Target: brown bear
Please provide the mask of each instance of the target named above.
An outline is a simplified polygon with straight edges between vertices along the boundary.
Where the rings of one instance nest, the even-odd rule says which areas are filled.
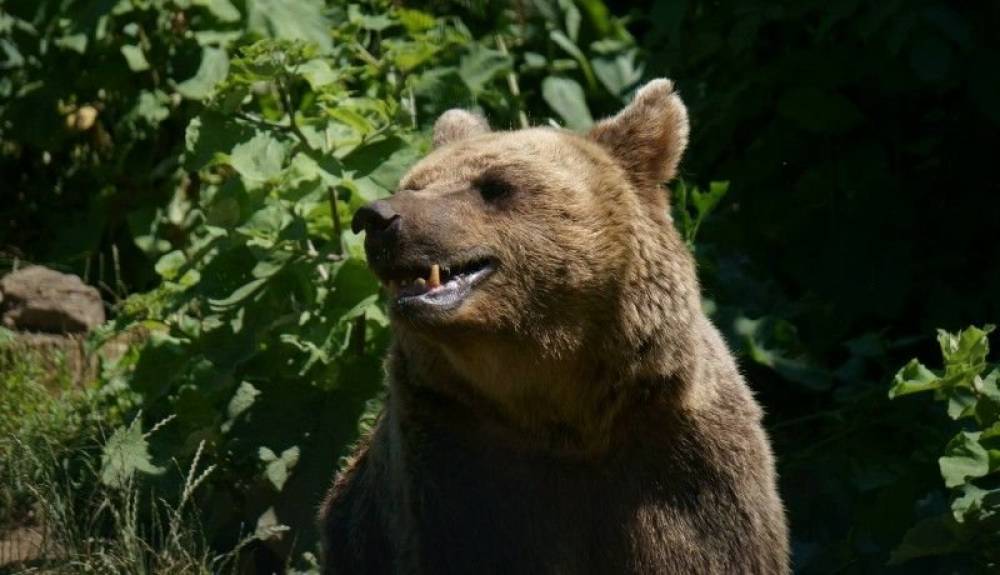
[[[434,127],[435,149],[402,179],[398,193],[360,209],[352,222],[355,232],[363,230],[370,266],[387,289],[394,336],[388,362],[389,394],[379,421],[335,481],[321,511],[325,573],[352,574],[779,574],[788,572],[787,530],[768,441],[761,424],[761,412],[721,337],[703,313],[693,259],[670,219],[667,193],[661,184],[674,176],[688,137],[687,112],[671,82],[660,78],[643,87],[629,106],[583,135],[545,127],[492,133],[482,118],[456,109],[443,114]]]

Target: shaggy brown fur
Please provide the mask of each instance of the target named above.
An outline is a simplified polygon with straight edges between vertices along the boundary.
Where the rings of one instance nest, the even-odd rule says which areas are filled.
[[[722,339],[701,310],[693,259],[668,217],[667,197],[658,183],[674,176],[688,137],[687,111],[668,80],[655,80],[643,88],[628,107],[583,136],[546,128],[492,134],[481,118],[457,110],[446,113],[435,126],[436,149],[404,178],[399,192],[355,223],[370,230],[366,243],[372,267],[384,281],[440,261],[446,265],[486,258],[496,270],[454,308],[442,311],[391,305],[395,339],[388,363],[390,394],[379,423],[335,482],[321,512],[326,573],[464,574],[787,573],[787,533],[768,442],[760,423],[761,413]],[[391,230],[390,241],[372,231]]]

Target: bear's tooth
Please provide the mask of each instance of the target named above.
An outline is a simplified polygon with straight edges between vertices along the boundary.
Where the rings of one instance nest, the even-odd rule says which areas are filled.
[[[438,264],[433,264],[430,269],[429,277],[427,283],[431,289],[441,286],[440,268]]]
[[[399,290],[399,284],[397,280],[389,280],[387,285],[389,293],[396,296]]]
[[[414,280],[414,282],[418,287],[422,289],[425,288],[427,283],[425,279],[421,277],[419,277]]]

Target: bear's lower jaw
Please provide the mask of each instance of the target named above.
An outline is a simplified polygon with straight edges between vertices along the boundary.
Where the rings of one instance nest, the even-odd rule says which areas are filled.
[[[401,287],[393,281],[387,287],[391,301],[391,311],[411,321],[442,320],[444,315],[458,308],[478,286],[489,278],[496,271],[496,266],[488,260],[484,260],[458,273],[453,274],[444,282],[415,282],[407,286]]]

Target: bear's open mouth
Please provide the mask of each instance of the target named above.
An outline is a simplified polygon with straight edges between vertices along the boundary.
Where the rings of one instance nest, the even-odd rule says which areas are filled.
[[[455,307],[465,299],[473,289],[495,271],[495,264],[489,258],[478,258],[459,265],[444,265],[436,263],[419,267],[397,268],[383,278],[383,282],[389,295],[394,299],[396,304],[402,307],[419,305],[430,306],[441,309]]]

